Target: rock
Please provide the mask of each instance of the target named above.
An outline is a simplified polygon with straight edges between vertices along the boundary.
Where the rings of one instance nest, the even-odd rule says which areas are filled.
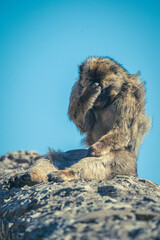
[[[63,239],[70,240],[79,239],[83,240],[92,239],[134,239],[139,240],[143,239],[148,240],[154,239],[156,240],[160,239],[160,187],[151,181],[135,177],[118,176],[110,180],[103,181],[89,180],[73,180],[69,182],[56,183],[52,182],[43,183],[32,186],[25,186],[17,188],[9,187],[9,180],[12,176],[22,173],[38,159],[42,156],[34,151],[22,151],[7,154],[0,158],[0,240],[33,240],[37,239],[42,240]]]

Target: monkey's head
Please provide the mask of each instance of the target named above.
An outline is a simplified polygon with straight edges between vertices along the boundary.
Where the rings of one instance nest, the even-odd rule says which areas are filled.
[[[110,58],[106,57],[90,57],[84,62],[79,66],[80,74],[79,81],[82,86],[82,87],[86,87],[89,83],[91,81],[94,83],[98,82],[101,87],[101,93],[95,102],[95,106],[98,107],[103,107],[107,104],[108,105],[117,95],[121,91],[122,87],[133,75],[131,75],[119,64]]]

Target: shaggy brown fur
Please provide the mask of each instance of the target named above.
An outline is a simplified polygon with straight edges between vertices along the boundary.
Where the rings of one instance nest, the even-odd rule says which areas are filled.
[[[95,156],[99,156],[103,153],[107,153],[111,151],[126,150],[137,157],[139,148],[143,138],[149,129],[151,120],[146,117],[145,110],[145,90],[144,83],[139,81],[139,74],[131,75],[119,64],[109,58],[97,58],[93,57],[86,60],[80,67],[80,77],[74,86],[70,98],[69,113],[70,119],[72,119],[80,130],[81,132],[86,134],[86,143],[90,146],[91,144],[90,155]]]
[[[90,57],[80,67],[80,75],[78,80],[73,87],[71,94],[68,112],[70,118],[76,125],[81,132],[86,135],[85,141],[89,147],[87,154],[82,154],[81,159],[72,157],[77,151],[71,151],[70,154],[50,152],[48,156],[58,169],[51,167],[51,171],[55,171],[49,176],[53,181],[60,180],[68,180],[76,178],[91,179],[95,179],[100,180],[112,178],[116,175],[128,175],[137,176],[137,166],[136,161],[141,143],[148,130],[150,129],[151,119],[147,118],[145,112],[145,90],[144,83],[140,81],[139,74],[131,75],[120,65],[111,59],[106,57]],[[37,175],[39,180],[40,171],[45,171],[45,164],[40,163],[29,172],[32,177]],[[47,169],[46,176],[49,172]],[[44,174],[42,179],[45,179]]]
[[[140,145],[145,135],[150,128],[151,120],[146,117],[145,110],[145,90],[144,83],[140,81],[139,74],[131,75],[120,65],[111,59],[109,58],[92,57],[87,59],[80,67],[80,75],[79,79],[74,86],[70,97],[69,112],[70,119],[73,120],[82,133],[86,133],[86,143],[90,146],[88,156],[95,157],[102,157],[107,159],[107,169],[104,171],[109,171],[111,175],[122,174],[137,176],[136,167],[136,161]]]

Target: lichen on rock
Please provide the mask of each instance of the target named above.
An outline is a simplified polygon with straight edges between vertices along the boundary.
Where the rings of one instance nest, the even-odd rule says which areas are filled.
[[[118,176],[110,180],[101,181],[91,180],[86,180],[78,179],[60,183],[48,182],[38,184],[31,186],[25,186],[16,188],[9,186],[9,179],[17,174],[24,172],[32,164],[42,156],[34,151],[21,151],[7,154],[0,158],[0,240],[32,240],[39,239],[48,240],[57,239],[59,240],[64,239],[68,240],[79,239],[142,239],[149,240],[153,239],[157,240],[160,239],[160,187],[156,184],[150,181],[136,177]]]

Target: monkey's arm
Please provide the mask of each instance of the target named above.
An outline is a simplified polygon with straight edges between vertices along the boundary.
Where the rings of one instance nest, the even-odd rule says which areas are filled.
[[[127,98],[120,98],[116,100],[113,104],[115,123],[112,129],[106,134],[102,136],[99,140],[90,147],[89,152],[89,156],[98,156],[102,155],[111,151],[121,150],[125,148],[130,147],[129,146],[131,139],[132,130],[132,126],[136,118],[136,104],[134,98],[130,97],[129,102]]]
[[[73,120],[76,125],[80,130],[83,134],[84,133],[89,129],[87,128],[92,127],[92,123],[93,125],[95,121],[94,117],[95,117],[91,108],[92,108],[94,103],[101,91],[101,89],[98,83],[96,83],[90,82],[87,86],[83,88],[79,82],[80,81],[77,81],[73,88],[70,99],[70,102],[68,112],[70,119]]]

